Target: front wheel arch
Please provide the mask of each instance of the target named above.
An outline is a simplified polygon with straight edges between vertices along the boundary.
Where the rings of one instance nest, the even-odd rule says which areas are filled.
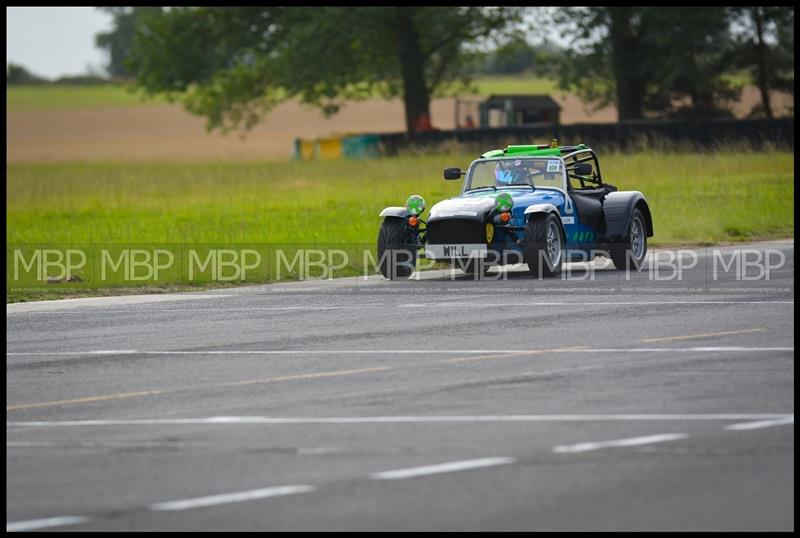
[[[566,240],[567,236],[565,228],[560,214],[556,211],[536,211],[538,212],[526,213],[525,218],[526,216],[525,223],[526,228],[531,218],[537,215],[547,215],[551,214],[555,216],[559,224],[561,233],[566,245]]]
[[[392,280],[400,278],[409,278],[415,271],[417,252],[411,233],[404,219],[395,217],[386,217],[382,223],[379,231],[377,243],[377,252],[380,273],[386,278]]]
[[[560,273],[566,254],[566,235],[561,221],[558,215],[552,212],[539,212],[531,214],[526,224],[523,245],[524,258],[529,270],[530,274],[537,278],[554,276]],[[558,255],[557,260],[553,260],[548,239],[558,240]],[[558,234],[558,238],[550,237],[551,224],[556,227],[552,230]]]

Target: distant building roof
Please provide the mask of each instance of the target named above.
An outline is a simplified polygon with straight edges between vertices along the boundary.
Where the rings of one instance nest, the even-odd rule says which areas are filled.
[[[484,102],[490,107],[504,107],[506,100],[511,99],[515,108],[550,110],[560,110],[561,108],[557,102],[549,95],[528,95],[510,94],[508,95],[492,95]]]

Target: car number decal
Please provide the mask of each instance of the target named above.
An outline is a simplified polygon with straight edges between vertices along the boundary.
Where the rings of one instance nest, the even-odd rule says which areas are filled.
[[[487,244],[429,244],[424,246],[424,257],[431,259],[454,258],[485,257],[487,254]]]

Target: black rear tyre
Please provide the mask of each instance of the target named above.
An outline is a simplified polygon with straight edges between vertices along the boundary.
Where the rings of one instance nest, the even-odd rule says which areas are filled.
[[[617,270],[628,270],[641,271],[644,265],[644,262],[647,251],[647,231],[644,216],[640,210],[636,208],[633,213],[625,240],[622,242],[611,246],[609,254]]]
[[[379,260],[379,268],[382,275],[386,278],[393,280],[399,278],[407,278],[412,275],[415,269],[417,252],[412,243],[411,233],[404,219],[393,217],[386,217],[383,222],[379,232],[377,244],[377,252]]]
[[[552,213],[545,214],[534,214],[529,220],[526,226],[523,244],[524,257],[531,274],[537,278],[542,276],[549,277],[555,276],[561,271],[564,254],[564,235],[558,217]]]

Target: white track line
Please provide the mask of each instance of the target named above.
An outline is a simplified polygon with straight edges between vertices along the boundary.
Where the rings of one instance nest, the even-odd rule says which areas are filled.
[[[149,308],[121,310],[46,310],[39,311],[33,310],[25,311],[26,314],[76,314],[80,315],[95,314],[101,315],[112,314],[148,313],[156,313],[160,312],[173,313],[221,312],[254,311],[310,311],[347,310],[359,309],[378,308],[390,309],[397,305],[344,305],[342,306],[295,306],[273,307],[245,307],[189,308],[178,309],[156,308]]]
[[[507,302],[485,303],[479,302],[449,303],[417,303],[397,306],[404,308],[452,307],[456,308],[467,307],[516,307],[565,306],[620,306],[641,305],[654,306],[677,305],[719,305],[742,304],[750,305],[757,304],[794,304],[793,300],[747,301],[732,301],[720,300],[716,301],[706,300],[696,301],[628,301],[606,302],[527,302],[515,303]]]
[[[571,348],[547,349],[521,349],[501,350],[493,349],[409,350],[224,350],[176,350],[172,351],[164,350],[151,351],[129,350],[97,350],[46,352],[6,352],[7,356],[63,356],[86,355],[121,355],[125,354],[148,355],[334,355],[348,354],[393,355],[412,354],[416,355],[437,354],[515,354],[538,353],[678,353],[705,352],[753,352],[776,351],[794,351],[794,347],[760,347],[727,346],[723,347],[656,348],[641,347],[637,348],[589,348],[585,349]]]
[[[458,471],[500,465],[514,463],[516,459],[504,457],[496,457],[492,458],[485,458],[461,461],[396,470],[374,473],[369,476],[373,479],[384,480],[399,479]]]
[[[150,509],[156,511],[176,511],[216,505],[234,503],[279,496],[310,492],[315,490],[315,486],[301,485],[291,485],[252,490],[233,493],[215,495],[189,499],[164,502],[150,505]]]
[[[102,310],[36,310],[32,309],[16,311],[8,310],[7,314],[15,313],[38,314],[71,314],[82,315],[95,314],[99,315],[114,314],[153,313],[161,312],[172,313],[224,312],[275,311],[325,311],[373,309],[378,308],[386,310],[397,308],[452,308],[475,307],[518,307],[621,306],[643,305],[652,306],[679,305],[729,305],[733,304],[754,305],[794,304],[793,300],[777,300],[773,301],[629,301],[607,302],[566,302],[482,303],[478,302],[464,303],[417,303],[392,305],[386,304],[326,306],[237,307],[170,309],[172,308],[154,308]],[[25,303],[26,305],[35,308],[35,303]]]
[[[51,527],[71,525],[83,523],[89,521],[89,518],[84,516],[63,516],[56,517],[7,523],[7,532],[20,532],[46,528]]]
[[[103,297],[91,297],[67,299],[39,301],[7,304],[7,314],[32,312],[39,313],[48,312],[59,309],[118,307],[125,307],[129,305],[147,304],[167,302],[215,299],[230,297],[230,295],[218,294],[195,295],[191,293],[159,294]]]
[[[553,450],[554,453],[576,453],[589,451],[612,447],[625,447],[642,445],[684,439],[689,437],[684,433],[676,434],[661,434],[641,437],[599,442],[587,442],[569,445],[556,446]]]
[[[794,422],[794,416],[793,416],[771,420],[767,420],[752,422],[741,423],[729,425],[724,428],[727,430],[732,430],[736,431],[756,429],[775,426],[793,424]]]
[[[195,418],[151,419],[83,420],[61,421],[21,421],[7,422],[7,427],[92,426],[208,425],[290,425],[325,424],[444,423],[522,422],[593,422],[616,421],[694,421],[703,420],[720,421],[743,420],[784,420],[795,417],[793,414],[775,413],[749,414],[585,414],[563,415],[484,415],[462,416],[394,416],[350,417],[277,417],[253,416],[224,416]]]

